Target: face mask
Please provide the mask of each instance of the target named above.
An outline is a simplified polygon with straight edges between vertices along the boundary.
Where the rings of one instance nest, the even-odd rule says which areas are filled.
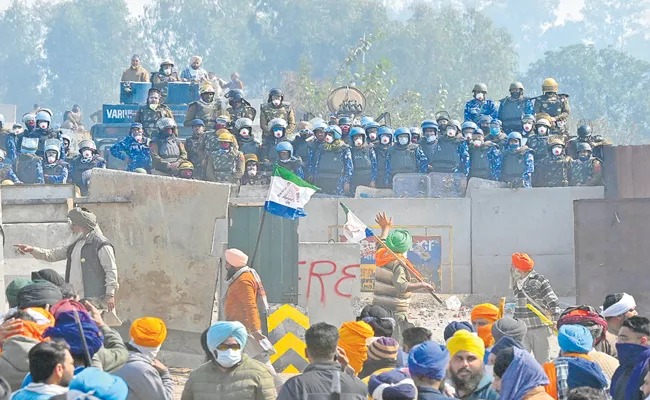
[[[14,135],[15,133],[16,135],[20,134],[20,129],[14,129],[13,133],[14,131]]]
[[[350,126],[348,125],[341,125],[340,128],[343,134],[347,134],[350,130]]]
[[[325,142],[329,144],[330,144],[334,142],[334,140],[333,136],[327,135],[325,138]]]
[[[552,149],[552,151],[553,155],[557,156],[561,155],[563,150],[562,147],[558,146],[554,146]]]
[[[380,142],[381,140],[381,144],[388,145],[390,142],[390,138],[385,136],[383,136],[382,138],[381,136]]]
[[[46,122],[40,122],[39,125],[40,128],[43,129],[47,129],[48,125],[48,123]]]
[[[407,136],[400,136],[398,139],[399,144],[403,146],[408,144],[410,140],[409,139]]]
[[[56,160],[56,155],[48,155],[47,158],[48,163],[54,163]]]
[[[247,172],[248,176],[255,177],[257,173],[257,167],[255,166],[250,166],[252,167],[248,167]]]
[[[243,129],[241,130],[240,131],[240,135],[244,138],[249,138],[250,134],[249,136],[249,130],[247,129]]]
[[[149,107],[150,109],[155,111],[157,109],[158,105],[159,104],[149,104]]]
[[[517,91],[511,93],[512,98],[516,99],[520,98],[521,94],[521,92]]]
[[[586,161],[590,158],[589,155],[580,155],[579,158],[582,161]]]
[[[163,71],[165,75],[170,75],[172,71],[171,68],[165,68]]]
[[[275,130],[273,131],[274,135],[276,138],[280,138],[284,136],[284,134],[283,130],[279,129],[280,130]]]
[[[359,147],[359,146],[363,145],[363,139],[361,138],[356,138],[354,142],[355,146]]]
[[[448,129],[446,132],[447,136],[450,137],[455,137],[456,135],[456,131],[454,130]]]
[[[479,101],[483,101],[484,97],[484,94],[480,92],[475,94],[475,99]]]
[[[523,130],[526,132],[530,132],[532,130],[533,126],[533,124],[531,123],[526,123],[524,124],[523,125]]]
[[[519,148],[520,146],[520,144],[518,143],[512,143],[508,145],[509,148],[514,150]]]
[[[436,140],[436,136],[434,135],[428,135],[427,137],[426,135],[426,140],[428,143],[432,143]]]
[[[500,133],[500,129],[497,127],[491,127],[490,130],[491,135],[495,136],[499,134]]]
[[[277,99],[273,99],[272,102],[273,105],[277,107],[278,106],[281,104],[281,100]]]
[[[228,150],[230,147],[230,143],[226,142],[222,142],[220,145],[220,148],[224,150]]]
[[[234,366],[240,362],[242,358],[241,350],[228,349],[224,351],[217,350],[217,355],[216,362],[223,367],[230,368]]]
[[[141,134],[136,134],[138,135],[134,135],[135,140],[139,143],[142,143],[144,139],[144,136]]]
[[[472,143],[475,147],[479,147],[481,146],[483,142],[480,140],[473,140]]]
[[[368,135],[369,139],[373,141],[377,139],[377,133],[375,132],[372,132],[368,133]]]
[[[83,158],[88,159],[92,158],[93,154],[92,150],[88,149],[84,150],[83,149],[82,154],[81,152]]]
[[[538,133],[541,135],[545,135],[546,134],[548,129],[544,126],[540,126],[538,129]]]
[[[494,343],[494,339],[491,332],[492,324],[487,324],[489,325],[482,326],[477,328],[477,333],[478,335],[482,340],[484,342],[485,348],[490,348]]]

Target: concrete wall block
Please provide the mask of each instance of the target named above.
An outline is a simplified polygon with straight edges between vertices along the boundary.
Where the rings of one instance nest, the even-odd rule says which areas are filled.
[[[36,184],[30,185],[23,184],[19,185],[2,185],[0,188],[3,200],[22,200],[45,199],[50,199],[54,198],[58,199],[71,198],[75,197],[75,192],[74,185],[68,185],[52,184],[42,185]]]
[[[43,223],[67,222],[67,218],[68,208],[67,204],[50,204],[28,205],[14,205],[6,204],[2,206],[2,223]]]

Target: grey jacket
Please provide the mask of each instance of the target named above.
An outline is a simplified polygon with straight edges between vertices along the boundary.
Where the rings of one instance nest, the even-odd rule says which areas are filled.
[[[29,367],[28,352],[40,341],[24,336],[17,335],[10,338],[6,341],[2,347],[2,353],[0,356],[0,375],[6,379],[13,391],[19,390],[26,375],[30,372]]]
[[[148,356],[132,350],[129,354],[129,358],[125,365],[112,374],[123,378],[126,382],[129,388],[129,392],[127,400],[157,400],[161,399],[168,400],[173,400],[175,385],[168,370],[161,374],[152,366],[153,360]]]
[[[92,366],[102,369],[106,372],[111,373],[124,365],[127,361],[129,357],[129,353],[119,334],[108,326],[104,325],[101,329],[104,336],[104,341],[103,346],[93,357],[92,362]]]

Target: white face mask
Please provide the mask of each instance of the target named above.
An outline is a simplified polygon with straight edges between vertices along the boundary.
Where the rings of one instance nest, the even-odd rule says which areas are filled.
[[[141,134],[137,134],[139,135],[134,135],[134,139],[139,143],[142,143],[144,140],[144,136]]]
[[[385,136],[382,136],[380,140],[382,144],[386,145],[390,143],[390,138]]]
[[[481,146],[483,142],[480,140],[473,140],[472,143],[475,147],[479,147]]]
[[[377,133],[375,132],[370,132],[368,135],[369,139],[372,140],[376,140],[377,136]]]
[[[527,132],[530,132],[532,130],[533,126],[533,124],[531,123],[526,123],[524,124],[523,125],[523,130]]]
[[[456,136],[456,131],[451,129],[446,131],[448,137],[452,137]]]
[[[247,171],[248,176],[252,176],[250,177],[256,176],[257,172],[257,168],[256,166],[252,166],[248,168]]]
[[[328,134],[325,138],[325,142],[329,144],[333,143],[334,140],[333,136],[329,135]]]
[[[13,133],[17,135],[21,133],[21,130],[17,128],[17,129],[12,130],[15,132]]]
[[[280,130],[275,130],[273,131],[274,135],[276,138],[280,138],[283,137],[284,133],[283,130],[279,129]]]
[[[405,145],[409,143],[409,138],[406,136],[400,136],[398,139],[399,144],[401,145]]]
[[[355,146],[359,147],[360,146],[363,144],[363,139],[361,138],[356,138],[354,142]]]
[[[39,123],[39,127],[42,129],[47,129],[49,124],[47,124],[49,123],[48,122],[44,122],[44,121]]]
[[[436,135],[427,135],[426,137],[426,141],[429,143],[433,143],[436,139]]]
[[[481,92],[477,93],[475,95],[476,100],[481,101],[483,101],[484,97],[484,94]]]
[[[273,99],[272,102],[273,105],[277,107],[278,106],[281,104],[281,100],[277,99]]]
[[[172,69],[170,68],[166,68],[162,71],[167,75],[170,75],[172,73]]]
[[[547,127],[543,126],[540,126],[538,129],[538,133],[542,135],[546,134],[548,130]]]
[[[155,111],[157,109],[158,105],[159,104],[149,104],[149,107],[150,109]]]
[[[88,159],[92,158],[93,154],[92,150],[86,149],[87,150],[83,150],[82,153],[81,152],[83,158]]]
[[[47,155],[47,160],[49,164],[50,162],[50,164],[55,162],[56,160],[56,155]]]
[[[250,131],[247,129],[242,129],[240,130],[240,134],[243,138],[247,138],[251,135],[249,135]]]
[[[558,146],[556,146],[552,148],[552,153],[556,156],[558,156],[562,154],[562,147]]]
[[[217,355],[216,362],[223,367],[230,368],[234,366],[240,362],[242,358],[242,354],[241,350],[228,349],[224,351],[217,350]]]

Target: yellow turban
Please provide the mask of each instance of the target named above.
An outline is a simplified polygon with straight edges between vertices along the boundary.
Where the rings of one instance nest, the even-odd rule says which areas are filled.
[[[361,371],[363,364],[367,358],[367,339],[374,336],[374,332],[371,326],[361,320],[357,322],[345,322],[339,330],[340,339],[338,345],[345,350],[349,360],[349,365],[354,369],[357,374]]]
[[[481,359],[483,359],[485,354],[485,346],[482,339],[475,334],[465,330],[460,330],[455,333],[453,337],[448,340],[447,347],[452,357],[460,351],[467,351],[477,355]]]
[[[167,331],[166,326],[162,320],[154,317],[146,317],[135,320],[132,324],[130,331],[130,335],[133,340],[133,342],[139,346],[155,348],[161,345],[167,337]]]

